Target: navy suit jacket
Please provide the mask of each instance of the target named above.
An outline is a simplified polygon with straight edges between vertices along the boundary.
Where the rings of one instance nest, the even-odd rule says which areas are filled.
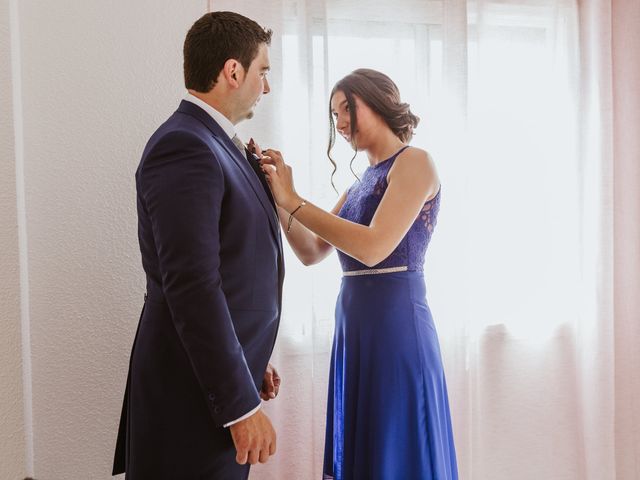
[[[270,193],[246,157],[242,155],[219,125],[202,108],[183,100],[178,109],[151,137],[144,150],[136,175],[139,244],[147,282],[147,293],[132,351],[113,469],[114,474],[127,470],[127,478],[221,478],[225,463],[235,463],[235,451],[228,431],[223,425],[240,417],[260,404],[259,390],[275,341],[280,319],[284,267],[278,218]]]

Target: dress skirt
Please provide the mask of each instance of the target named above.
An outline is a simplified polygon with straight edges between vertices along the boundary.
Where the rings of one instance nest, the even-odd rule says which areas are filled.
[[[339,480],[454,480],[458,479],[454,443],[447,391],[437,334],[426,299],[424,276],[421,272],[405,272],[343,277],[336,307],[336,322],[330,371],[324,461],[324,478]]]

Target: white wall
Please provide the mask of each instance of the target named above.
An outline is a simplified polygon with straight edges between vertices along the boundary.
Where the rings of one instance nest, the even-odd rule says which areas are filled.
[[[109,479],[130,348],[142,302],[144,279],[137,247],[134,172],[147,137],[176,107],[182,92],[182,42],[187,29],[205,10],[205,1],[177,2],[166,0],[127,2],[71,1],[44,2],[25,0],[19,6],[24,122],[25,165],[33,380],[34,456],[34,477],[41,479]]]
[[[0,253],[0,479],[16,479],[25,477],[25,439],[23,409],[21,346],[20,289],[18,226],[16,190],[16,173],[11,70],[11,28],[9,10],[9,0],[0,1],[0,243],[2,247]]]
[[[640,284],[640,226],[637,220],[640,216],[640,139],[636,133],[640,120],[640,57],[628,45],[640,46],[640,33],[637,28],[640,17],[640,2],[612,1],[613,56],[614,114],[614,154],[616,161],[614,172],[614,203],[618,207],[614,209],[614,281],[615,317],[616,437],[617,480],[640,478],[640,353],[638,346],[640,335],[640,299],[636,293]]]

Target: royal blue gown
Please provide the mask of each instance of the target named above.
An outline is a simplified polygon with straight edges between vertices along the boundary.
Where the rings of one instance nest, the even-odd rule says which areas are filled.
[[[425,253],[435,225],[440,201],[440,192],[426,203],[407,234],[389,257],[372,269],[339,251],[339,257],[344,273],[336,308],[336,321],[330,372],[323,475],[325,479],[349,480],[454,480],[458,478],[454,443],[445,378],[436,330],[427,302],[423,268]],[[387,173],[404,148],[388,159],[367,169],[361,180],[351,187],[338,216],[363,225],[369,225],[387,187]]]

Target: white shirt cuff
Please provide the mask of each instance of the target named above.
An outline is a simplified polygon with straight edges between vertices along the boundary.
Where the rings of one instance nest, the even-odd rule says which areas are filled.
[[[222,426],[226,428],[231,426],[251,416],[257,412],[261,407],[261,403],[259,405],[241,417],[228,423]]]

